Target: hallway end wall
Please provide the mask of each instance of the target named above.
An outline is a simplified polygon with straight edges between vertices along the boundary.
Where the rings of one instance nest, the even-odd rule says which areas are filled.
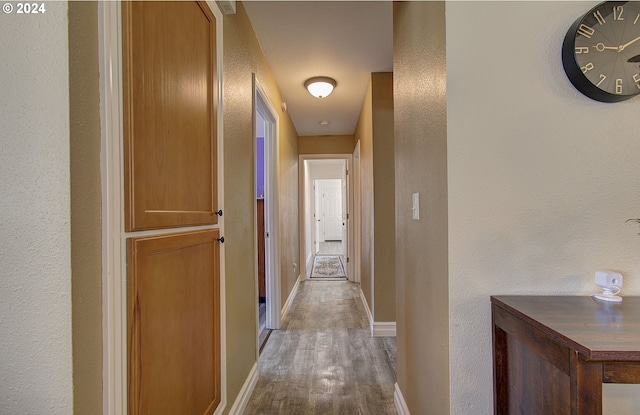
[[[352,154],[354,150],[354,139],[352,135],[341,135],[339,136],[300,136],[298,140],[298,154]]]

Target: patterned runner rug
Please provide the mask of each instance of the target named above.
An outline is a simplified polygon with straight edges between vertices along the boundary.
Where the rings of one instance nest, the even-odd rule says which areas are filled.
[[[317,255],[314,260],[311,276],[311,278],[333,279],[337,278],[342,279],[346,279],[345,269],[340,256],[319,256]]]

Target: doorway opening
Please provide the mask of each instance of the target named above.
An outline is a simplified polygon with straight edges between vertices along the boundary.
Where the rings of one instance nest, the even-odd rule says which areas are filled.
[[[254,117],[255,159],[255,183],[256,245],[256,260],[257,266],[256,281],[257,289],[258,353],[262,350],[272,329],[280,329],[280,301],[279,278],[278,211],[277,172],[277,122],[276,113],[270,105],[263,90],[257,83],[254,76],[255,106]]]
[[[353,232],[351,223],[352,213],[352,197],[349,171],[351,162],[351,155],[301,155],[299,164],[300,168],[300,206],[301,217],[300,232],[300,255],[304,269],[305,279],[312,280],[347,279],[353,281],[352,272],[352,249],[351,236]]]

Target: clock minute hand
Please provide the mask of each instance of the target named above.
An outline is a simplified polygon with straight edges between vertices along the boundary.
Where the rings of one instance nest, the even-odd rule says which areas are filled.
[[[630,41],[625,44],[620,46],[618,49],[620,51],[622,51],[627,47],[637,41],[640,40],[640,36],[638,36],[638,37]]]
[[[615,50],[619,51],[621,49],[618,47],[605,46],[603,43],[598,43],[597,45],[593,46],[599,52],[601,52],[608,49],[609,50]]]

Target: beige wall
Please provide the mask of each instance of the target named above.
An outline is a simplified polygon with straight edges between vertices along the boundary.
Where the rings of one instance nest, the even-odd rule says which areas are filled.
[[[397,380],[411,414],[442,415],[449,414],[449,333],[447,226],[447,114],[445,50],[445,7],[443,2],[404,2],[394,4],[394,64],[396,199],[396,274],[397,308]],[[412,220],[412,193],[420,194],[420,221]],[[487,414],[491,411],[478,411],[464,407],[450,413],[455,414]],[[473,349],[467,349],[470,356],[475,354]]]
[[[492,412],[490,313],[489,296],[493,294],[549,294],[588,295],[597,291],[594,281],[595,270],[617,269],[625,275],[623,295],[640,295],[640,238],[634,225],[625,223],[625,219],[640,216],[640,196],[638,121],[639,99],[613,104],[600,103],[587,98],[574,89],[563,71],[560,55],[562,41],[570,25],[593,6],[593,2],[471,2],[447,2],[447,69],[448,117],[451,375],[451,413],[488,413]],[[621,415],[637,414],[640,403],[638,386],[606,386],[605,391],[605,413]]]
[[[396,322],[396,277],[395,264],[396,252],[394,236],[395,232],[395,202],[393,198],[395,190],[394,130],[393,73],[373,73],[371,77],[372,89],[373,153],[374,211],[374,310],[372,310],[375,322]]]
[[[2,95],[0,102],[0,124],[2,128],[2,150],[0,154],[0,247],[0,377],[0,414],[36,414],[67,415],[73,412],[72,300],[70,215],[69,60],[68,12],[67,2],[46,2],[46,13],[29,15],[3,14],[2,19],[2,39],[0,43]]]
[[[361,216],[362,228],[361,288],[367,301],[375,322],[395,322],[395,244],[393,235],[395,234],[395,204],[392,196],[395,192],[393,145],[393,78],[391,73],[373,73],[367,91],[354,136],[354,142],[360,141],[361,162],[362,206]]]
[[[344,135],[342,136],[300,136],[298,140],[298,150],[299,154],[352,154],[354,149],[354,140],[352,135]]]
[[[99,414],[102,410],[102,298],[101,191],[100,159],[101,145],[98,52],[98,18],[96,2],[75,2],[69,2],[69,72],[71,195],[71,235],[73,370],[74,414]]]
[[[373,186],[373,135],[371,87],[371,83],[369,83],[354,134],[354,143],[360,142],[361,178],[361,211],[354,214],[360,215],[361,231],[360,237],[361,241],[361,289],[367,303],[372,312],[373,304],[373,244],[374,219]]]
[[[254,212],[255,207],[254,180],[255,169],[252,149],[254,145],[253,128],[253,96],[252,73],[256,73],[257,81],[265,91],[274,108],[280,108],[281,97],[262,53],[243,6],[238,2],[236,14],[224,16],[224,158],[225,250],[227,322],[227,340],[228,408],[232,405],[256,360],[256,318],[255,245],[256,224]],[[298,198],[297,193],[297,135],[287,114],[278,110],[279,124],[279,202],[281,215],[290,219],[283,223],[280,232],[282,288],[282,300],[285,301],[297,277],[293,272],[293,262],[299,263],[298,226],[288,227],[288,223],[297,223]]]

